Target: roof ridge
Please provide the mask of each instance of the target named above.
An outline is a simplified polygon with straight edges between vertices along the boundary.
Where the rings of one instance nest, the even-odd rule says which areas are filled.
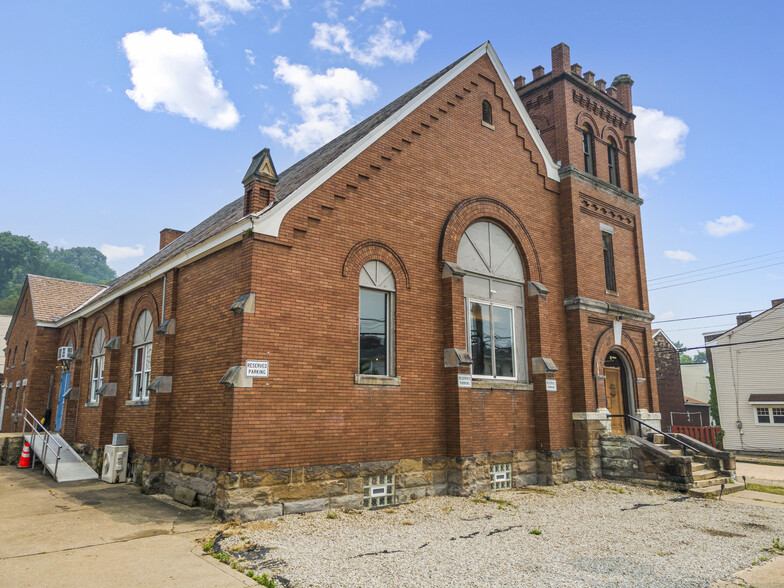
[[[89,282],[69,279],[59,278],[37,274],[28,273],[27,275],[28,277],[41,278],[48,280],[55,280],[64,282],[68,282],[77,284],[81,284],[100,287],[102,288],[106,288],[109,286],[106,284],[98,284],[93,282]]]

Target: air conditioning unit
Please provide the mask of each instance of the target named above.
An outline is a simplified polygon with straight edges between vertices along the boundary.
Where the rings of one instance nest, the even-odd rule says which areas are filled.
[[[65,346],[63,347],[59,347],[57,353],[57,360],[59,361],[68,360],[72,359],[73,351],[72,347]]]
[[[128,449],[128,445],[107,445],[105,446],[101,479],[109,483],[115,483],[126,482],[127,477]]]

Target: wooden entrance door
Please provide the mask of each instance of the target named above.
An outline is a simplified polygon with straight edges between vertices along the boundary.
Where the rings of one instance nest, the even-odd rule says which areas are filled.
[[[614,415],[620,415],[624,414],[624,408],[621,376],[621,372],[620,368],[614,367],[605,367],[605,376],[606,402],[608,410]],[[611,418],[612,432],[615,435],[626,435],[625,418]]]

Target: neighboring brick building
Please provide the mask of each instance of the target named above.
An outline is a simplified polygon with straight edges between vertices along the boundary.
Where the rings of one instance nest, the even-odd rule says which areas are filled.
[[[243,181],[246,193],[188,232],[162,230],[160,251],[57,323],[58,347],[74,341],[75,358],[70,367],[72,391],[62,407],[64,436],[96,461],[113,432],[127,432],[136,481],[149,491],[166,491],[185,484],[225,516],[263,517],[341,505],[384,504],[427,494],[456,493],[594,477],[602,473],[596,433],[611,425],[607,414],[631,414],[659,426],[635,160],[630,77],[618,76],[610,88],[570,63],[567,45],[553,47],[553,72],[534,68],[534,81],[510,80],[487,42],[278,175],[267,149],[256,155]],[[612,420],[612,430],[622,433],[633,425],[621,417]]]
[[[661,422],[665,432],[670,432],[672,424],[681,425],[690,423],[684,420],[686,411],[684,403],[684,397],[680,361],[680,353],[678,349],[662,330],[657,329],[653,331],[653,341],[655,358],[656,376]]]

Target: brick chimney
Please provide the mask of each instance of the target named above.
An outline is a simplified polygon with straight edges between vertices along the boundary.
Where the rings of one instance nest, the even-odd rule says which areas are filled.
[[[571,65],[571,73],[579,77],[582,77],[582,68],[581,64],[577,63]]]
[[[599,91],[604,92],[606,91],[606,81],[603,79],[598,79],[600,80],[596,80],[596,87]]]
[[[747,322],[752,318],[751,314],[747,313],[743,314],[740,314],[736,316],[736,318],[737,326],[741,325]]]
[[[570,72],[570,51],[569,46],[564,43],[560,43],[551,49],[552,71],[554,75],[561,73]]]
[[[516,90],[518,90],[525,86],[526,81],[524,76],[519,76],[514,79],[514,86]]]
[[[538,79],[543,76],[545,71],[543,66],[540,65],[533,68],[532,71],[533,78],[534,80]]]
[[[183,234],[184,234],[184,231],[177,230],[169,228],[165,228],[160,231],[160,235],[159,250],[162,249]]]
[[[784,303],[784,298],[779,298],[781,299],[775,299],[771,301],[771,307],[775,307],[783,303]]]
[[[244,202],[244,215],[255,214],[262,210],[273,201],[275,188],[278,181],[278,177],[268,148],[265,148],[253,157],[251,164],[242,181],[245,187]]]
[[[583,77],[585,82],[591,85],[595,85],[594,84],[595,73],[591,71],[586,71]]]
[[[628,112],[632,112],[632,99],[631,88],[634,82],[628,74],[622,74],[615,77],[611,85],[617,89],[617,98],[624,106]]]

